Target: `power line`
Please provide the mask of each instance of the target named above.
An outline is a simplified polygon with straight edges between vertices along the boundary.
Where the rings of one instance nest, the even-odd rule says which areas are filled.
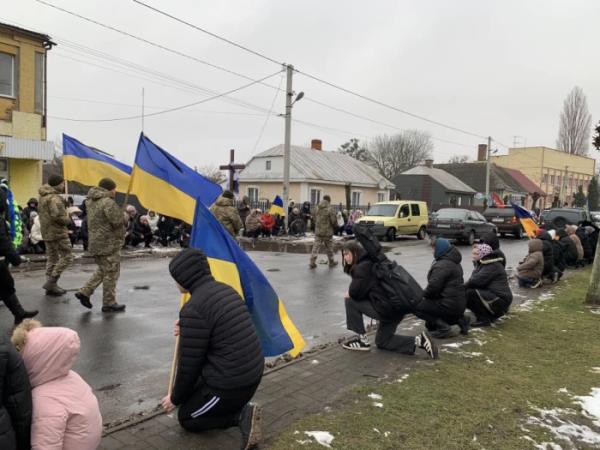
[[[199,101],[160,111],[144,115],[144,117],[151,117],[176,111],[188,108],[193,106],[211,101],[221,97],[244,89],[259,83],[280,73],[279,71],[272,74],[242,86],[222,93]],[[132,116],[104,119],[82,119],[62,117],[50,116],[49,117],[54,119],[78,122],[108,122],[130,120],[141,118],[143,115]]]
[[[273,110],[279,93],[279,89],[276,91],[269,110],[267,114],[264,122],[260,132],[250,155],[250,159],[253,156],[261,140],[269,120],[272,115]],[[283,71],[280,78],[279,87],[280,88],[284,78]]]

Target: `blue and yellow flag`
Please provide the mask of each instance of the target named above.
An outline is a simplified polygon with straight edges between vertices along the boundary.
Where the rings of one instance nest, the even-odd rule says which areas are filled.
[[[130,193],[136,195],[141,204],[146,208],[156,211],[161,214],[180,219],[189,224],[193,222],[197,199],[206,206],[212,205],[222,191],[221,187],[207,179],[155,144],[142,133],[139,140],[131,180]]]
[[[88,186],[96,186],[101,179],[107,177],[113,179],[117,186],[116,190],[123,193],[127,192],[130,180],[130,175],[132,171],[131,167],[118,161],[87,146],[75,139],[63,133],[63,173],[65,180],[71,181],[75,181]]]
[[[217,280],[230,286],[240,294],[246,303],[261,342],[262,349],[265,356],[275,356],[287,352],[294,357],[298,355],[305,346],[305,341],[289,317],[283,304],[266,278],[260,270],[229,234],[220,224],[201,201],[197,201],[190,246],[201,249],[207,256],[213,276]]]
[[[269,212],[273,215],[277,214],[282,217],[285,216],[283,206],[283,202],[280,196],[277,195],[274,200],[271,207]]]
[[[511,201],[511,205],[514,209],[515,215],[519,220],[525,232],[530,239],[535,239],[536,233],[539,228],[533,217],[529,211],[522,207],[512,202]]]

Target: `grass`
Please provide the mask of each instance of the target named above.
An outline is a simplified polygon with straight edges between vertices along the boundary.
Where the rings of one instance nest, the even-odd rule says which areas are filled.
[[[580,409],[570,396],[557,391],[566,387],[571,395],[589,395],[592,387],[600,387],[600,374],[590,372],[591,367],[600,366],[600,315],[594,314],[582,305],[591,271],[587,270],[576,273],[549,291],[555,296],[536,304],[531,311],[515,311],[500,325],[480,333],[471,333],[469,344],[442,353],[440,361],[432,368],[415,369],[405,381],[357,388],[327,412],[307,417],[282,432],[271,445],[272,449],[324,449],[315,442],[297,443],[310,440],[302,431],[317,430],[328,431],[335,436],[331,447],[341,449],[521,449],[536,448],[535,443],[523,437],[527,436],[537,443],[554,442],[565,448],[599,448],[586,443],[573,441],[573,445],[557,439],[545,428],[527,424],[528,418],[536,414],[534,407],[546,409],[569,408],[579,413]],[[593,427],[592,422],[578,413],[567,418],[575,423]],[[368,395],[371,391],[380,394],[385,408],[376,408]],[[477,338],[485,343],[481,346],[474,342]],[[481,352],[482,356],[471,356],[471,352]]]

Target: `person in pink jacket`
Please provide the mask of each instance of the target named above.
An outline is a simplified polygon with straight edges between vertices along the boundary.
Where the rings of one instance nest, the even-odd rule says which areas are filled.
[[[38,321],[26,320],[14,331],[12,341],[21,352],[32,385],[33,412],[31,432],[31,450],[94,450],[101,444],[102,420],[97,399],[93,393],[91,388],[78,374],[71,370],[80,350],[80,341],[76,332],[68,328],[56,327],[42,327]]]

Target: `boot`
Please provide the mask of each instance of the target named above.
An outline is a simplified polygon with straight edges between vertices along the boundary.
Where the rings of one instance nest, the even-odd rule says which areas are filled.
[[[453,336],[454,331],[450,325],[441,319],[437,319],[435,322],[436,327],[436,331],[431,332],[431,334],[434,338],[441,339],[448,338]]]
[[[471,317],[465,314],[462,318],[458,320],[457,324],[460,328],[460,333],[463,335],[467,335],[469,334],[469,330],[471,326]]]
[[[338,265],[338,261],[336,261],[332,259],[333,260],[329,260],[329,267],[332,268],[336,267]]]
[[[60,288],[57,284],[59,277],[48,277],[47,282],[43,285],[43,289],[45,289],[46,293],[46,295],[53,296],[61,296],[66,294],[66,290]]]
[[[316,257],[311,257],[310,259],[309,268],[312,269],[316,269],[317,267],[316,261]]]
[[[3,299],[6,306],[10,310],[14,317],[14,324],[17,325],[21,323],[25,319],[34,317],[38,314],[37,310],[28,311],[24,309],[17,298],[16,294],[11,294],[7,299]]]

